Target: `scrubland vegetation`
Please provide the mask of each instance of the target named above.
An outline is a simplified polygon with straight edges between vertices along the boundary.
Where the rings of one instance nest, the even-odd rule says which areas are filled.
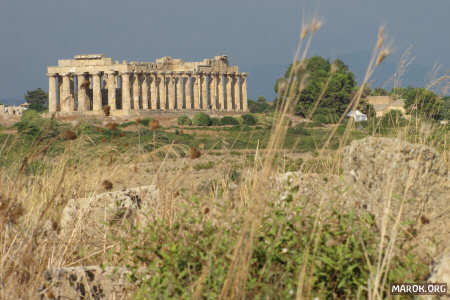
[[[432,146],[440,155],[449,168],[449,125],[440,125],[436,106],[418,105],[411,109],[408,118],[395,111],[380,118],[371,117],[368,121],[356,123],[344,117],[349,110],[364,106],[363,93],[371,73],[389,51],[383,44],[384,32],[380,30],[373,60],[369,64],[367,78],[358,88],[348,68],[341,62],[331,63],[319,58],[305,59],[310,41],[320,26],[316,19],[302,29],[298,52],[285,76],[276,83],[278,96],[273,106],[262,100],[249,104],[254,113],[218,117],[199,112],[192,117],[183,115],[167,124],[157,121],[158,117],[142,118],[123,122],[82,119],[75,124],[52,118],[43,118],[37,111],[29,110],[15,126],[16,134],[0,134],[0,290],[0,297],[7,299],[25,299],[36,295],[42,284],[44,270],[54,267],[93,265],[127,267],[131,272],[128,279],[135,286],[129,294],[136,299],[333,299],[389,299],[389,284],[395,282],[422,282],[429,276],[431,259],[402,247],[404,242],[415,237],[409,229],[417,230],[425,220],[398,225],[399,212],[388,207],[383,213],[383,222],[377,224],[374,214],[367,210],[345,206],[325,183],[342,175],[342,151],[352,141],[371,136],[382,136]],[[145,212],[148,218],[146,223],[118,225],[105,223],[104,230],[88,238],[79,233],[88,223],[62,231],[61,213],[70,199],[84,198],[106,191],[152,184],[160,190],[158,205]],[[298,192],[302,185],[291,187],[279,180],[287,171],[298,171],[308,177],[324,179],[323,194],[320,200]],[[384,201],[393,201],[403,196],[390,193]],[[410,201],[420,203],[420,199],[406,199]],[[424,101],[417,93],[416,101]]]

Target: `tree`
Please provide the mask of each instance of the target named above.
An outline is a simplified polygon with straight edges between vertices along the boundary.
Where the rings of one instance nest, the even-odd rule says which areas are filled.
[[[351,99],[351,94],[356,85],[353,73],[348,68],[343,61],[337,59],[332,64],[327,60],[320,56],[316,56],[305,60],[303,63],[297,62],[293,71],[296,80],[289,86],[287,86],[293,65],[289,66],[283,78],[278,79],[275,85],[275,91],[279,95],[288,89],[289,95],[293,95],[295,105],[294,110],[295,114],[305,117],[309,116],[315,104],[323,90],[325,89],[323,96],[316,110],[315,114],[326,114],[330,117],[318,119],[327,119],[334,120],[336,116],[342,114],[349,103]],[[300,93],[301,83],[304,79],[304,88]],[[277,97],[277,101],[281,100]]]
[[[273,106],[270,105],[266,100],[264,96],[259,96],[256,101],[250,100],[249,98],[248,103],[249,111],[252,113],[262,113],[267,112],[273,110]]]
[[[48,95],[40,88],[39,88],[35,90],[27,91],[27,92],[24,97],[27,102],[29,105],[29,109],[32,109],[38,111],[42,111],[46,110],[46,108],[48,101]]]
[[[381,88],[376,88],[372,90],[370,94],[372,96],[387,96],[388,94],[388,93],[385,89]]]
[[[417,113],[419,115],[427,118],[431,118],[437,120],[444,118],[442,114],[443,113],[444,103],[443,99],[433,92],[424,88],[414,88],[408,87],[404,93],[405,101],[405,108],[408,113],[413,114]]]

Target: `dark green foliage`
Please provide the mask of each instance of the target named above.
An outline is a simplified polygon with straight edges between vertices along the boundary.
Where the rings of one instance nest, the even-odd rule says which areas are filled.
[[[40,88],[39,88],[35,90],[27,91],[27,92],[24,97],[26,101],[30,104],[28,109],[32,109],[38,111],[42,111],[46,110],[46,108],[48,101],[48,95]]]
[[[391,110],[382,117],[380,121],[379,127],[383,128],[387,128],[398,127],[403,126],[407,124],[407,120],[403,118],[403,115],[401,111],[395,110]]]
[[[338,122],[340,116],[334,109],[328,108],[318,108],[312,117],[312,120],[317,123],[327,124],[334,123]]]
[[[178,117],[177,122],[178,125],[183,126],[187,126],[185,125],[189,126],[192,125],[192,122],[190,118],[186,115],[181,115],[183,116]]]
[[[125,122],[119,125],[118,127],[124,128],[132,125],[137,125],[137,122],[133,121],[128,121],[126,122]]]
[[[147,127],[152,119],[150,118],[145,118],[140,120],[137,122]]]
[[[211,119],[211,125],[214,126],[220,126],[221,124],[221,120],[219,118],[213,117]]]
[[[385,89],[381,88],[377,88],[373,89],[370,93],[371,96],[387,96],[389,94]]]
[[[197,113],[196,113],[192,119],[192,124],[196,126],[210,126],[211,124],[211,119],[208,114],[201,112]]]
[[[307,124],[303,123],[300,123],[295,126],[296,127],[290,128],[288,129],[288,133],[293,134],[306,136],[310,136],[311,134],[310,130],[306,129],[305,126]]]
[[[402,94],[405,98],[405,108],[409,114],[415,115],[416,113],[420,116],[427,118],[430,118],[438,120],[443,119],[442,110],[444,102],[442,98],[437,95],[433,92],[424,88],[416,88],[408,87],[406,90],[402,91]]]
[[[248,100],[248,107],[250,112],[253,113],[262,113],[269,112],[274,110],[274,106],[269,104],[263,96],[259,96],[256,101],[249,99]]]
[[[302,207],[296,204],[293,194],[287,196],[283,208],[273,203],[269,204],[271,213],[266,215],[255,239],[253,251],[247,277],[245,296],[249,299],[295,299],[300,271],[306,263],[307,271],[312,271],[308,278],[311,284],[311,296],[316,296],[321,299],[340,299],[351,298],[360,292],[362,300],[368,296],[366,290],[371,270],[368,261],[375,262],[378,256],[378,237],[380,233],[371,214],[333,212],[321,221],[322,227],[315,245],[315,236],[311,235],[315,226],[314,214],[305,214]],[[130,279],[141,283],[136,295],[136,299],[191,299],[198,281],[203,275],[201,299],[217,299],[224,284],[232,259],[231,254],[242,225],[242,220],[237,219],[224,230],[204,218],[210,211],[210,206],[193,196],[186,211],[170,225],[164,222],[151,222],[144,231],[137,229],[130,233],[136,239],[121,243],[122,258],[127,259],[127,264],[132,273]],[[393,259],[386,286],[395,281],[422,281],[427,272],[426,268],[411,256],[398,256]],[[314,253],[305,254],[306,249],[314,244]],[[208,272],[204,273],[206,267]]]
[[[321,57],[317,56],[306,60],[302,66],[298,62],[294,73],[297,78],[296,85],[286,86],[289,81],[289,75],[293,65],[290,65],[284,77],[279,79],[275,86],[275,91],[280,95],[280,87],[291,90],[293,89],[295,108],[295,113],[304,117],[308,117],[327,82],[329,79],[329,84],[318,107],[319,115],[325,115],[316,118],[326,122],[330,119],[330,114],[334,116],[342,114],[351,99],[351,95],[356,85],[353,73],[348,68],[342,61],[336,60],[333,62],[337,70],[331,76],[331,65],[329,61]],[[300,93],[300,83],[306,73],[308,76],[305,82],[305,89]]]
[[[254,116],[250,114],[245,114],[241,116],[243,121],[243,124],[248,125],[256,125],[257,121],[255,117],[256,116]]]
[[[239,125],[239,121],[235,118],[231,116],[224,116],[223,118],[222,116],[221,122],[220,120],[221,124],[222,125]]]
[[[31,137],[40,137],[43,133],[47,137],[55,137],[58,133],[58,125],[56,121],[51,119],[43,118],[37,111],[33,110],[26,110],[22,115],[20,121],[14,125],[17,129],[20,134]]]

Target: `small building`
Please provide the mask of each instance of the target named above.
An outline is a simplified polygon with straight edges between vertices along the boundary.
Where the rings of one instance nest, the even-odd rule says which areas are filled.
[[[352,118],[353,118],[355,122],[367,121],[368,120],[367,115],[363,113],[358,110],[354,111],[352,109],[347,115],[347,117]]]
[[[402,112],[402,114],[405,114],[406,112],[404,108],[404,99],[398,99],[394,100],[391,96],[368,96],[367,99],[368,103],[373,105],[374,108],[376,113],[376,117],[381,117],[387,113],[392,110],[398,110]]]

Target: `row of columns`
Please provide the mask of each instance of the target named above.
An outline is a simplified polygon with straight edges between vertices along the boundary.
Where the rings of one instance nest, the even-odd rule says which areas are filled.
[[[95,73],[81,73],[49,74],[49,112],[55,112],[60,111],[64,112],[79,111],[101,111],[104,105],[109,105],[112,111],[117,110],[129,111],[136,110],[179,110],[183,109],[229,111],[248,111],[247,94],[247,73],[228,73],[154,72],[150,73],[112,72],[97,72]],[[108,94],[105,98],[102,90]],[[76,77],[76,86],[73,82]]]

